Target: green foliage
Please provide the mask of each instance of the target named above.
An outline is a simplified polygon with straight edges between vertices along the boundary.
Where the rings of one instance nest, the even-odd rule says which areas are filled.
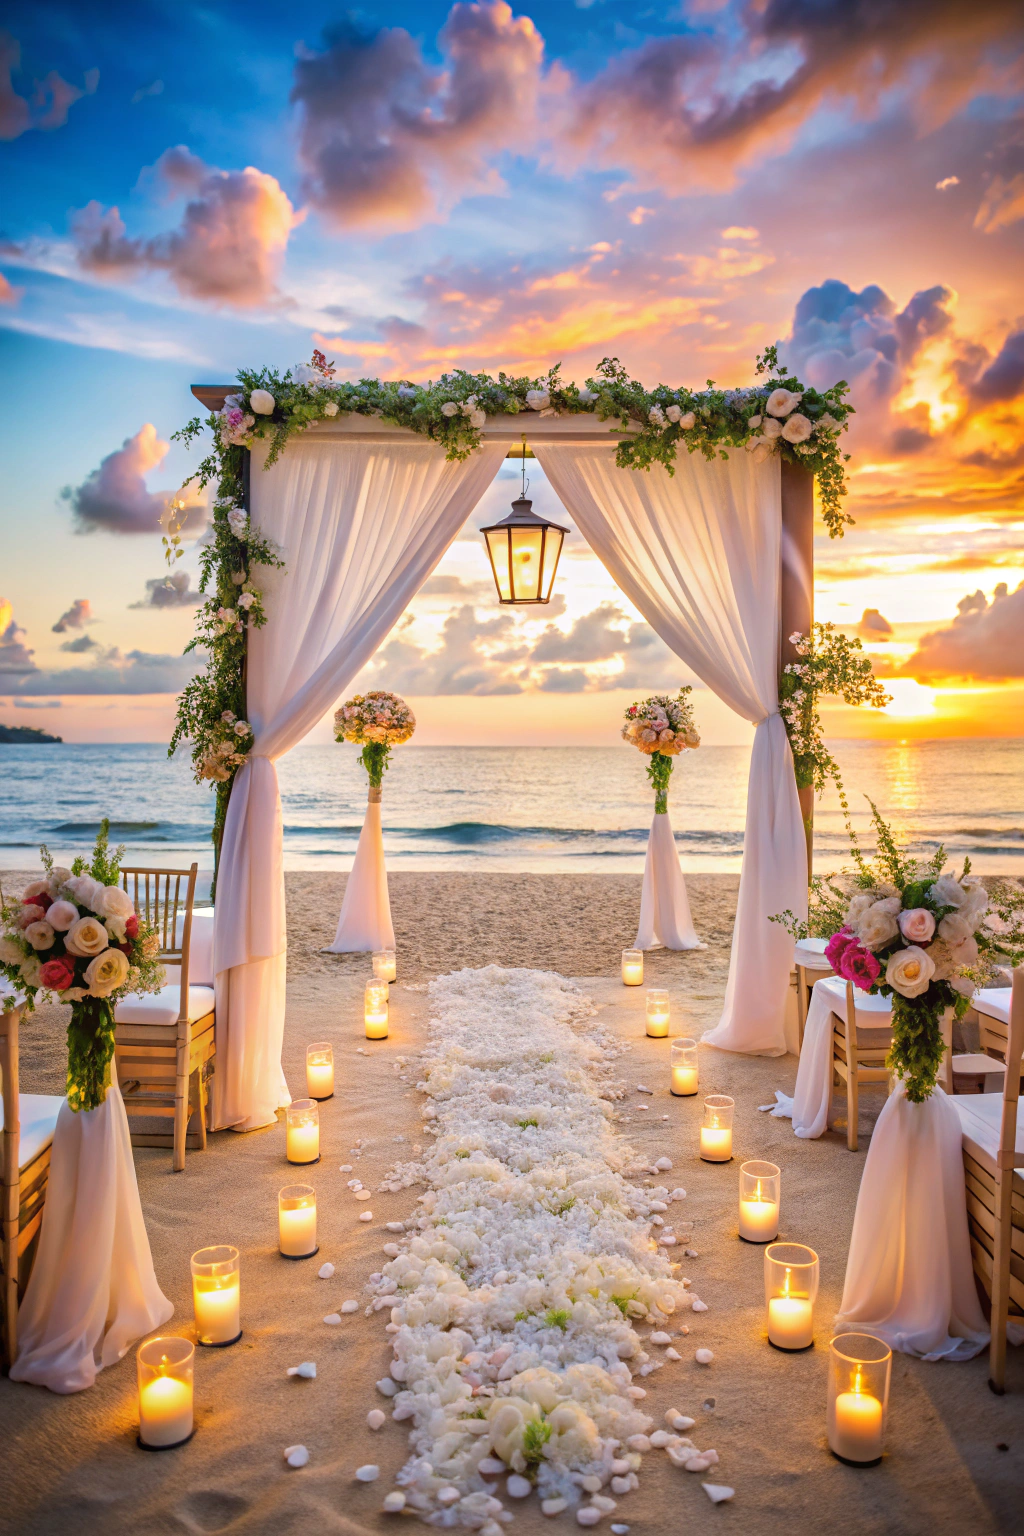
[[[941,1021],[945,1009],[951,1006],[961,1014],[967,1007],[967,999],[963,998],[946,982],[933,982],[922,996],[908,1000],[896,992],[891,992],[892,1014],[892,1042],[886,1065],[904,1080],[907,1100],[916,1103],[923,1102],[933,1090],[942,1064],[945,1049],[942,1036]]]
[[[544,1448],[552,1436],[552,1426],[546,1419],[536,1418],[527,1421],[524,1430],[522,1445],[522,1453],[528,1469],[535,1468],[543,1458]]]
[[[628,1317],[628,1310],[630,1298],[625,1298],[616,1296],[612,1296],[610,1299],[615,1306],[619,1309],[624,1318]]]
[[[655,791],[655,814],[667,814],[667,799],[670,780],[674,765],[672,757],[656,751],[648,757],[646,773]]]
[[[538,1127],[539,1121],[534,1117],[529,1117],[527,1118],[517,1120],[516,1123],[521,1129],[525,1129],[529,1127]]]
[[[120,873],[120,863],[126,851],[125,845],[120,844],[111,855],[109,848],[109,818],[104,817],[101,821],[95,844],[89,871],[93,877],[106,887],[118,884]],[[52,868],[52,857],[49,866]]]
[[[552,1308],[547,1311],[544,1318],[545,1323],[550,1327],[556,1327],[564,1331],[568,1326],[570,1320],[571,1314],[567,1309],[560,1309]]]
[[[76,1112],[92,1110],[103,1103],[111,1080],[110,1065],[113,1057],[115,1032],[114,1007],[110,999],[87,996],[73,1005],[67,1033],[68,1057],[66,1087],[69,1108]]]
[[[383,777],[388,767],[391,748],[390,743],[380,742],[366,742],[360,753],[360,761],[367,773],[370,786],[381,788]]]

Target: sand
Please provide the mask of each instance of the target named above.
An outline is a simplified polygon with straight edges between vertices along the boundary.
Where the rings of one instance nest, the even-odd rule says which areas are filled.
[[[190,1332],[189,1254],[207,1243],[232,1241],[242,1252],[244,1338],[230,1349],[197,1351],[197,1434],[188,1446],[157,1456],[136,1448],[134,1355],[101,1374],[94,1389],[68,1398],[0,1380],[1,1531],[82,1536],[155,1536],[159,1533],[380,1533],[395,1528],[379,1504],[407,1450],[404,1425],[369,1431],[365,1413],[386,1403],[372,1386],[389,1361],[383,1314],[346,1316],[338,1328],[322,1324],[380,1263],[385,1222],[409,1214],[416,1193],[376,1194],[381,1175],[420,1135],[419,1094],[397,1080],[396,1059],[416,1052],[425,1034],[428,977],[463,964],[535,965],[575,976],[602,1008],[602,1021],[633,1043],[618,1065],[623,1082],[654,1087],[653,1099],[630,1092],[622,1106],[621,1132],[646,1152],[673,1157],[672,1180],[686,1186],[698,1257],[684,1266],[710,1310],[691,1321],[682,1361],[647,1378],[649,1411],[677,1407],[697,1418],[696,1443],[717,1448],[722,1463],[709,1478],[735,1487],[735,1501],[713,1510],[696,1477],[674,1469],[662,1455],[646,1457],[640,1491],[624,1498],[617,1513],[637,1536],[667,1536],[693,1520],[762,1536],[826,1528],[862,1533],[986,1533],[1019,1530],[1024,1467],[1024,1351],[1011,1350],[1005,1399],[988,1392],[986,1358],[950,1366],[895,1356],[887,1454],[882,1466],[857,1472],[834,1461],[824,1445],[825,1372],[829,1322],[838,1305],[857,1189],[879,1092],[866,1091],[860,1153],[848,1153],[842,1129],[809,1144],[793,1137],[789,1123],[757,1113],[777,1085],[791,1091],[797,1063],[701,1051],[702,1090],[730,1092],[737,1100],[735,1162],[716,1168],[696,1157],[698,1101],[673,1099],[667,1092],[667,1049],[642,1034],[643,992],[618,985],[618,951],[634,936],[640,877],[416,873],[390,877],[400,963],[388,1043],[368,1044],[361,1036],[360,1008],[366,958],[320,955],[333,935],[344,875],[289,875],[290,954],[285,1066],[298,1093],[306,1041],[332,1038],[338,1061],[338,1092],[321,1110],[323,1157],[309,1178],[318,1192],[321,1252],[314,1262],[288,1263],[276,1253],[276,1190],[295,1176],[283,1160],[283,1127],[241,1136],[221,1132],[175,1176],[165,1151],[136,1149],[139,1184],[158,1275],[177,1311],[167,1331]],[[735,1237],[737,1163],[743,1157],[766,1157],[783,1167],[783,1237],[812,1244],[823,1264],[814,1350],[783,1356],[765,1343],[761,1252]],[[699,1033],[714,1022],[721,1004],[737,881],[706,875],[689,879],[695,921],[707,951],[648,956],[647,980],[672,988],[675,1030]],[[60,1091],[64,1060],[62,1009],[44,1009],[23,1028],[23,1090]],[[373,1194],[371,1223],[361,1223],[340,1164],[351,1163]],[[552,1529],[530,1500],[510,1528],[526,1536]],[[309,1466],[288,1471],[282,1449],[300,1441],[311,1450]],[[366,1461],[381,1465],[380,1483],[359,1485],[352,1473]],[[316,1381],[288,1378],[287,1366],[316,1361]],[[715,1351],[710,1368],[693,1362],[698,1344]],[[337,1266],[329,1282],[316,1278],[320,1262]],[[553,1529],[579,1529],[563,1516]]]

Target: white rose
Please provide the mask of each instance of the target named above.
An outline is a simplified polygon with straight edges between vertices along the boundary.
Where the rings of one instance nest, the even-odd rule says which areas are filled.
[[[953,989],[962,995],[969,998],[973,997],[976,987],[975,981],[965,976],[954,976],[949,978],[949,983]]]
[[[770,417],[764,421],[762,431],[764,437],[769,440],[773,440],[782,435],[782,426],[780,422],[774,418]]]
[[[887,912],[898,918],[902,909],[902,901],[898,894],[877,898],[874,905],[880,910]]]
[[[665,414],[670,422],[677,423],[681,420],[681,408],[676,404],[671,404],[666,409]]]
[[[22,893],[21,901],[26,902],[42,894],[49,894],[49,879],[41,879],[32,882],[26,887]]]
[[[237,721],[234,726],[234,734],[239,737],[243,737],[251,733],[251,728],[247,721]]]
[[[889,958],[885,975],[885,982],[903,997],[912,998],[922,995],[927,989],[934,975],[935,965],[926,951],[915,945],[896,952]]]
[[[486,412],[481,408],[477,408],[472,411],[469,418],[471,426],[476,429],[482,429],[486,424]]]
[[[979,926],[988,909],[989,901],[988,895],[983,886],[973,885],[968,888],[967,899],[960,911],[976,930]]]
[[[37,987],[41,985],[41,962],[37,955],[33,955],[23,961],[20,968],[20,973],[23,980],[27,985]]]
[[[954,949],[972,936],[972,925],[962,913],[953,912],[948,914],[939,921],[938,928],[939,937]]]
[[[852,898],[849,904],[847,912],[847,923],[851,926],[855,926],[860,917],[864,915],[874,904],[874,900],[872,896],[866,893],[859,893]]]
[[[539,411],[546,409],[550,406],[550,393],[546,390],[541,390],[533,389],[526,392],[525,400],[528,408]]]
[[[45,950],[51,948],[55,940],[55,931],[49,922],[45,920],[40,920],[30,924],[24,931],[24,936],[27,941],[36,950]]]
[[[71,954],[82,957],[89,957],[97,955],[108,946],[109,939],[105,927],[96,917],[84,916],[77,919],[68,930],[65,942],[66,950]]]
[[[798,411],[788,418],[782,428],[782,437],[793,444],[805,442],[811,435],[812,425],[809,419]]]
[[[762,414],[755,414],[748,419],[748,426],[752,431],[762,425]]]
[[[257,414],[264,415],[269,415],[273,413],[276,403],[272,393],[262,389],[256,389],[250,394],[249,403],[250,409]]]
[[[691,411],[680,417],[679,424],[681,430],[686,431],[691,430],[696,424],[696,415]]]
[[[324,407],[324,415],[328,417],[334,417],[338,415],[339,411],[339,406],[337,402],[333,401],[328,401]]]
[[[252,606],[256,599],[254,593],[244,592],[238,597],[238,606],[247,611]]]
[[[119,886],[106,886],[104,890],[102,907],[97,909],[105,917],[114,917],[124,921],[133,914],[135,909],[131,898],[126,891]]]
[[[857,933],[862,943],[869,948],[874,949],[880,947],[896,937],[900,930],[897,920],[891,913],[881,909],[876,903],[857,922]]]
[[[935,920],[933,914],[926,908],[915,908],[902,911],[898,917],[899,929],[904,939],[911,944],[929,943],[935,932]]]
[[[77,903],[94,911],[100,911],[99,905],[104,887],[90,875],[86,873],[72,878],[68,884]]]
[[[49,893],[54,899],[58,898],[61,889],[71,877],[71,871],[63,867],[54,866],[52,870],[49,885]]]
[[[109,949],[104,953],[96,956],[86,968],[84,979],[91,994],[97,997],[107,997],[127,980],[129,967],[126,957],[120,949]]]
[[[25,957],[23,947],[15,940],[6,936],[0,936],[0,961],[9,964],[20,964]]]
[[[979,957],[978,943],[972,935],[960,944],[950,949],[951,957],[956,965],[962,967],[968,967],[976,964]]]
[[[943,875],[931,885],[928,893],[935,905],[960,908],[967,898],[967,894],[959,883],[953,876]]]
[[[780,387],[771,392],[766,403],[766,408],[769,415],[780,418],[788,416],[802,400],[802,393],[795,393]]]
[[[447,401],[442,404],[441,411],[443,415],[450,418],[455,416],[459,411],[459,405],[455,402]]]
[[[236,538],[243,539],[248,531],[248,515],[243,509],[235,508],[227,514],[227,519],[231,532]]]
[[[126,920],[119,917],[106,917],[104,925],[113,944],[119,944],[125,941],[126,935]]]
[[[79,910],[72,902],[62,899],[53,902],[47,911],[46,919],[56,931],[66,931],[79,916]]]
[[[583,404],[588,404],[596,401],[599,397],[599,392],[587,388],[583,388],[578,391],[578,399]]]

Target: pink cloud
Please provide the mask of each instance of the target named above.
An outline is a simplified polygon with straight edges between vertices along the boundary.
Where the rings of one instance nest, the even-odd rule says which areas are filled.
[[[12,73],[20,69],[20,44],[4,31],[0,36],[0,139],[12,140],[31,128],[49,132],[66,124],[71,105],[85,95],[95,93],[100,73],[93,69],[86,71],[82,89],[70,84],[55,71],[51,71],[41,80],[35,80],[31,97],[27,98],[17,93],[13,87]]]
[[[98,528],[117,533],[157,533],[159,528],[159,518],[166,506],[169,493],[151,493],[146,486],[144,476],[161,464],[169,449],[169,443],[158,439],[154,425],[147,423],[118,449],[106,456],[78,487],[66,487],[62,494],[74,511],[80,531],[90,531]]]
[[[52,627],[52,633],[64,633],[70,629],[83,629],[93,618],[90,599],[75,599],[71,606],[58,620]]]
[[[980,590],[958,602],[958,614],[949,627],[921,635],[916,651],[902,670],[909,675],[922,680],[950,677],[970,677],[992,681],[1024,676],[1024,582],[1011,594],[1006,583],[998,583],[989,604]]]

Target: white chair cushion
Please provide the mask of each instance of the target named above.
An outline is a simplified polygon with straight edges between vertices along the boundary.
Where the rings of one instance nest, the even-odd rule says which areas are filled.
[[[19,1148],[19,1171],[23,1170],[51,1143],[59,1111],[64,1102],[64,1097],[53,1095],[19,1094],[20,1139]],[[3,1104],[0,1100],[0,1130],[3,1126]]]
[[[1006,1068],[1004,1063],[983,1053],[971,1054],[952,1055],[952,1067],[955,1074],[985,1075],[994,1074],[1005,1075]]]
[[[1003,1104],[1003,1095],[999,1093],[968,1095],[954,1095],[950,1100],[959,1115],[964,1139],[973,1142],[992,1158],[996,1158],[999,1150]],[[1017,1112],[1016,1147],[1020,1147],[1024,1138],[1024,1100],[1019,1100]]]
[[[826,971],[831,969],[828,961],[825,957],[824,951],[827,939],[810,937],[796,942],[794,959],[796,964],[808,969],[822,970]]]
[[[1009,1022],[1009,1012],[1012,989],[1002,989],[990,988],[976,991],[971,1001],[975,1010],[1008,1026]]]
[[[891,1005],[888,999],[881,995],[867,993],[854,986],[856,1021],[859,1027],[891,1027]],[[846,1021],[846,979],[833,976],[815,982],[815,992],[823,991],[827,997],[831,1011]]]
[[[151,994],[129,994],[115,1007],[115,1022],[121,1024],[173,1025],[177,1022],[180,1005],[180,984],[164,986],[159,992]],[[188,990],[188,1018],[193,1022],[214,1011],[215,993],[212,987],[191,985]]]

